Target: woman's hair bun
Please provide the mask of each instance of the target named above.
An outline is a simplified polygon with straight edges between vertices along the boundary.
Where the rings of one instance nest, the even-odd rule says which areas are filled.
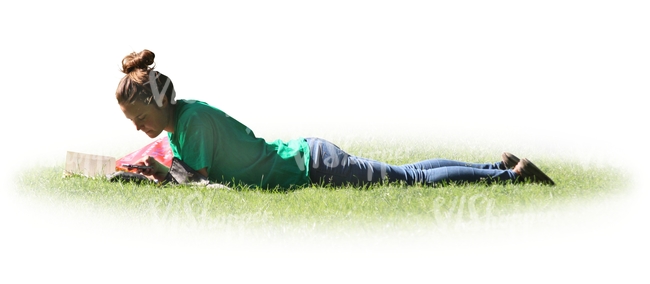
[[[153,67],[155,55],[152,51],[145,49],[140,52],[133,52],[124,57],[122,61],[122,73],[129,74],[135,70],[139,70],[148,71],[154,68]]]

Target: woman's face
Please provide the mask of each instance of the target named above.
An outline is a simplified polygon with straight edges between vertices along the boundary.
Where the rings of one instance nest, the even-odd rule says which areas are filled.
[[[120,104],[121,109],[127,118],[133,122],[136,127],[136,130],[142,131],[151,138],[157,137],[163,130],[167,130],[170,125],[170,112],[169,105],[164,102],[162,107],[156,107],[154,103],[150,104],[146,104],[137,100],[136,102],[132,104],[128,103]]]

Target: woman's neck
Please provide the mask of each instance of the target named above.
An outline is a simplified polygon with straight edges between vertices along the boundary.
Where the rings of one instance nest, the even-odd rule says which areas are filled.
[[[169,104],[168,110],[169,108],[168,117],[167,115],[168,119],[167,126],[163,129],[166,131],[173,134],[175,130],[176,122],[175,116],[176,104]]]

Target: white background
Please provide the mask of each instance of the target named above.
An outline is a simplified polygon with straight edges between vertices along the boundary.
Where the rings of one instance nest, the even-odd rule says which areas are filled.
[[[121,59],[130,52],[149,49],[156,53],[157,69],[172,78],[179,98],[204,100],[231,114],[263,137],[373,135],[396,134],[469,140],[470,144],[503,143],[516,148],[526,144],[552,155],[565,155],[574,159],[611,163],[633,173],[635,189],[631,197],[569,216],[551,219],[568,221],[550,229],[531,221],[523,223],[534,231],[514,226],[507,242],[479,235],[474,239],[414,248],[392,240],[363,252],[314,250],[297,256],[270,249],[255,252],[253,243],[219,251],[228,245],[195,240],[190,236],[158,246],[150,245],[150,234],[136,235],[117,225],[107,229],[90,220],[80,221],[66,214],[59,217],[13,200],[12,186],[2,186],[2,263],[3,277],[83,280],[217,279],[227,277],[246,279],[261,278],[336,280],[338,271],[347,271],[356,279],[456,279],[497,280],[541,279],[551,281],[648,278],[640,269],[648,267],[646,188],[642,163],[647,157],[647,107],[649,65],[648,10],[640,1],[360,1],[215,1],[209,5],[193,1],[114,1],[97,4],[67,1],[0,4],[0,38],[4,173],[11,178],[11,171],[25,167],[63,163],[66,150],[117,156],[151,141],[122,115],[114,99]],[[118,242],[101,236],[111,229]],[[92,230],[78,225],[93,223]]]

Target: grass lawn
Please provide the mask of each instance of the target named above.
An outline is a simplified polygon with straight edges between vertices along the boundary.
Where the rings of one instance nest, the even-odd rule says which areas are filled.
[[[18,194],[30,200],[73,210],[86,208],[139,220],[144,223],[172,224],[212,231],[266,235],[283,234],[295,234],[307,236],[358,236],[362,234],[389,233],[395,235],[416,235],[423,232],[436,232],[452,227],[471,225],[487,226],[510,216],[549,212],[593,202],[599,202],[623,193],[627,190],[626,178],[621,170],[556,158],[540,156],[531,159],[556,182],[556,186],[529,184],[452,184],[433,187],[421,186],[408,187],[401,184],[378,185],[365,189],[347,187],[333,188],[314,186],[286,192],[276,192],[243,188],[215,189],[193,186],[160,186],[152,184],[112,183],[103,178],[63,177],[63,165],[30,169],[16,178]],[[481,162],[495,162],[501,153],[446,145],[428,149],[414,145],[410,147],[398,147],[397,142],[383,141],[346,142],[338,144],[353,154],[397,164],[404,164],[434,157]]]

